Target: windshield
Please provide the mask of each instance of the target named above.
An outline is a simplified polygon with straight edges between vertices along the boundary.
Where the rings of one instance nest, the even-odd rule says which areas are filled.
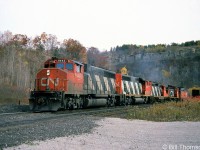
[[[66,66],[67,70],[73,70],[73,64],[69,63],[67,63]]]
[[[56,67],[59,68],[64,69],[64,64],[62,63],[57,63]]]

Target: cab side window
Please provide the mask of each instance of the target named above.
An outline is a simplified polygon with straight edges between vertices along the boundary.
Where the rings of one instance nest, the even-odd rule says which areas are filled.
[[[45,66],[43,67],[48,68],[55,68],[55,63],[50,63],[52,64],[45,64]],[[58,67],[57,66],[57,68],[58,68]]]
[[[81,65],[78,65],[77,63],[76,68],[76,72],[80,73],[81,71]]]

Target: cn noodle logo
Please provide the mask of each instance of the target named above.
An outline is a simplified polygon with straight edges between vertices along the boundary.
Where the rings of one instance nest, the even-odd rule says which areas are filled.
[[[45,86],[43,87],[49,86],[50,81],[53,85],[58,86],[59,82],[59,78],[57,78],[53,80],[52,78],[41,78],[41,86]]]

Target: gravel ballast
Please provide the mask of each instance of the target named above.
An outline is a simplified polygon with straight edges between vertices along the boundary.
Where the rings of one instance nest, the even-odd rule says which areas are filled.
[[[29,112],[30,111],[29,106],[30,105],[20,105],[12,104],[8,104],[6,105],[0,105],[0,113],[7,113],[22,112]]]
[[[52,136],[48,136],[55,139],[50,139],[43,141],[43,139],[38,135],[47,134],[52,134],[50,133],[46,133],[47,129],[43,126],[37,132],[34,143],[32,142],[20,145],[21,146],[7,148],[8,150],[17,149],[25,149],[42,150],[46,149],[50,150],[59,149],[79,149],[83,150],[94,149],[137,149],[144,150],[148,149],[157,150],[163,150],[174,149],[178,150],[194,147],[195,146],[200,149],[200,122],[155,122],[136,120],[130,120],[115,118],[107,118],[98,120],[91,117],[90,119],[77,116],[77,118],[73,118],[70,122],[72,123],[64,124],[67,123],[63,120],[53,125],[63,129],[64,125],[70,127],[64,130],[69,130],[67,137],[61,137],[62,136],[66,136],[66,134],[60,134],[60,137],[55,138]],[[60,130],[55,128],[50,125],[50,129],[53,133],[57,130],[57,132],[62,133]],[[90,121],[91,118],[92,120],[96,120],[96,125]],[[30,131],[32,135],[36,131]],[[83,124],[89,126],[82,127]],[[93,132],[83,132],[88,130]],[[72,131],[76,133],[72,135]],[[78,129],[78,131],[74,130]]]
[[[56,115],[55,114],[45,113],[41,114],[37,113],[37,114],[32,113],[32,114],[21,115],[15,116],[8,116],[0,118],[0,149],[3,148],[19,145],[23,143],[31,143],[34,141],[41,141],[58,137],[62,137],[66,136],[75,135],[86,133],[90,133],[93,128],[97,126],[95,123],[96,118],[84,116],[73,116],[54,117]],[[17,120],[21,120],[22,123],[19,122],[19,125],[15,124],[12,124],[13,122],[18,123]],[[38,121],[37,118],[44,118],[44,122],[43,119],[42,119]],[[48,119],[48,117],[52,117],[53,116],[54,118]],[[6,126],[6,119],[7,121],[8,126]],[[30,122],[29,119],[27,122],[27,118],[30,118]],[[36,120],[35,122],[33,121]]]

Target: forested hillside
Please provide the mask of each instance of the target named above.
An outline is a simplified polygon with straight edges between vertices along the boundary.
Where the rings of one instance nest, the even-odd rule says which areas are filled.
[[[129,75],[141,77],[150,80],[166,84],[170,84],[187,87],[200,86],[200,41],[192,41],[179,44],[173,43],[170,45],[163,45],[163,44],[143,46],[133,45],[124,45],[115,47],[108,51],[101,52],[98,48],[92,47],[86,49],[79,41],[72,39],[64,39],[62,42],[58,41],[56,35],[48,34],[44,32],[37,36],[33,37],[28,37],[27,35],[17,34],[13,34],[9,31],[4,32],[0,32],[0,103],[11,102],[15,103],[23,99],[28,99],[29,93],[34,87],[35,77],[36,74],[43,66],[44,61],[53,56],[60,58],[66,58],[76,60],[96,66],[115,71],[117,71],[122,67],[126,66],[129,71]]]

